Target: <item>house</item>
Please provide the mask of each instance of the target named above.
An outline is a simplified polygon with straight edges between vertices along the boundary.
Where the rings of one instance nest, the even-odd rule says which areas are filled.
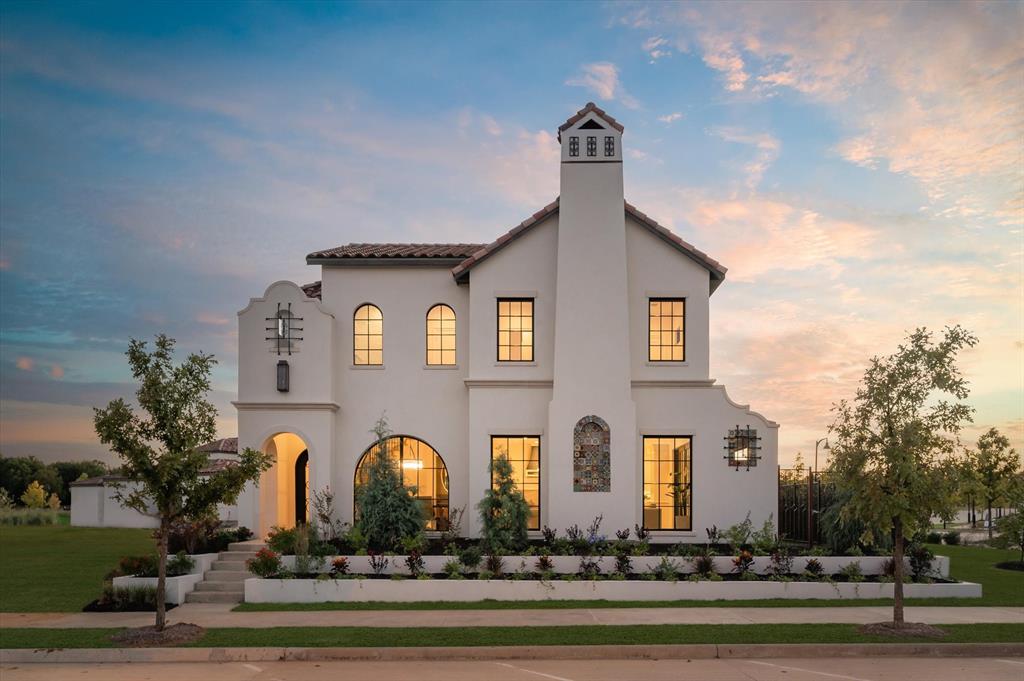
[[[586,527],[601,514],[603,534],[638,525],[650,530],[655,541],[703,541],[706,527],[765,520],[777,507],[777,424],[732,401],[709,374],[709,299],[725,279],[726,268],[625,201],[623,186],[623,126],[591,102],[560,126],[561,173],[559,197],[489,244],[350,244],[310,253],[305,262],[321,269],[321,280],[305,286],[278,280],[239,313],[238,445],[273,452],[276,464],[238,500],[239,522],[265,534],[273,525],[290,526],[309,517],[311,492],[330,487],[341,521],[353,521],[355,491],[375,450],[371,427],[385,413],[394,433],[385,446],[422,502],[431,532],[448,529],[455,509],[467,509],[460,531],[472,536],[480,533],[476,505],[490,484],[491,459],[506,455],[531,509],[530,529]]]
[[[110,474],[78,480],[70,484],[71,504],[70,524],[74,526],[136,528],[158,528],[160,523],[154,506],[151,514],[144,514],[134,509],[122,506],[118,498],[119,491],[127,494],[137,489],[138,484],[123,476]],[[206,454],[209,462],[199,473],[203,476],[211,475],[230,465],[237,455],[237,438],[222,438],[201,446],[198,451]],[[238,515],[237,506],[222,504],[217,509],[218,515],[223,522],[230,525],[237,524]]]

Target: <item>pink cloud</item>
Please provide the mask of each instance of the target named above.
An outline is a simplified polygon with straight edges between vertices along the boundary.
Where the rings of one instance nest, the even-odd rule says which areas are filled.
[[[33,359],[29,357],[25,356],[21,356],[16,359],[16,367],[21,370],[26,371],[33,371],[35,363]]]
[[[60,365],[54,364],[51,366],[50,373],[51,377],[55,379],[62,379],[65,374],[65,370]]]
[[[634,109],[639,107],[637,100],[627,93],[620,80],[618,67],[614,64],[609,62],[597,62],[582,65],[578,74],[566,80],[566,85],[584,87],[595,93],[600,99],[608,101],[615,100],[627,108]]]

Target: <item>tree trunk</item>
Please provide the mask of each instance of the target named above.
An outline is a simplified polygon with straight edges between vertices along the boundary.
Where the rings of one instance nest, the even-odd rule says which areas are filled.
[[[894,599],[893,622],[895,627],[899,628],[904,625],[903,582],[904,567],[903,562],[904,558],[903,535],[902,519],[897,516],[894,520],[893,572],[894,584]]]
[[[992,499],[987,499],[988,521],[988,540],[991,542],[993,535],[992,503]]]
[[[166,517],[162,517],[158,537],[158,580],[156,592],[156,618],[155,627],[157,631],[163,631],[166,623],[165,593],[166,587],[166,572],[168,545],[169,522]]]

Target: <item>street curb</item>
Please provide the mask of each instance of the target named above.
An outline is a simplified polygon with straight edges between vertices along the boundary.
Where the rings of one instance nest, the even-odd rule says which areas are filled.
[[[870,644],[730,644],[525,646],[437,647],[334,647],[164,648],[56,649],[0,649],[0,664],[63,663],[132,663],[300,661],[415,661],[548,660],[650,659],[716,659],[874,657],[1024,657],[1024,643],[874,643]]]

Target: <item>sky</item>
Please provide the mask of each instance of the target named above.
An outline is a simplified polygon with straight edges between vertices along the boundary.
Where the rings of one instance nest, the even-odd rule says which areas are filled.
[[[780,423],[780,459],[785,466],[827,433],[832,403],[852,396],[870,356],[890,353],[913,328],[963,324],[980,339],[961,359],[976,412],[965,441],[994,425],[1024,450],[1024,5],[1017,3],[594,4],[56,3],[6,1],[0,5],[0,453],[53,459],[112,458],[95,438],[91,408],[135,392],[124,354],[129,339],[169,333],[183,352],[202,350],[217,355],[213,395],[222,436],[236,435],[237,312],[279,278],[304,283],[320,278],[304,254],[351,241],[489,242],[557,196],[557,125],[592,100],[624,124],[626,199],[728,267],[727,279],[711,299],[711,373],[733,397]]]

